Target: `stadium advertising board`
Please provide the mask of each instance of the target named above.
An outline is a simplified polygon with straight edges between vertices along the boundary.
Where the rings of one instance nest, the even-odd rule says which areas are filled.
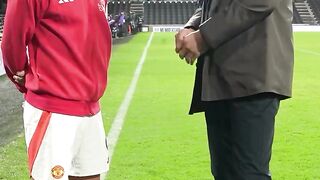
[[[293,31],[296,32],[320,32],[320,26],[304,25],[300,25],[294,24],[293,27]]]
[[[183,26],[154,26],[153,28],[152,26],[152,31],[155,32],[178,32],[179,30],[183,28]]]
[[[184,27],[183,26],[183,25],[179,26],[154,26],[150,28],[149,27],[149,31],[158,32],[177,32]],[[295,24],[293,26],[293,31],[296,32],[320,32],[320,26],[305,25],[301,25]]]

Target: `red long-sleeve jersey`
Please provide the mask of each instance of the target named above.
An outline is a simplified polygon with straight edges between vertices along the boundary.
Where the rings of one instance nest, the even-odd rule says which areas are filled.
[[[80,116],[86,116],[96,114],[100,109],[98,101],[103,94],[107,83],[107,72],[111,50],[111,36],[109,27],[105,15],[105,0],[8,0],[2,45],[3,58],[6,72],[9,78],[13,81],[13,75],[22,70],[26,70],[26,81],[24,86],[15,83],[18,89],[25,94],[25,99],[32,105],[43,110],[64,114]]]

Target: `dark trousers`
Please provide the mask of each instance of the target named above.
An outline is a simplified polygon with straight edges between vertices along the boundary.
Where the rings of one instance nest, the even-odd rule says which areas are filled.
[[[279,99],[276,95],[269,93],[265,93],[257,95],[231,100],[208,102],[207,109],[205,113],[207,125],[207,130],[211,161],[211,170],[216,180],[271,180],[271,176],[269,170],[269,164],[271,157],[272,146],[274,133],[274,125],[275,119],[279,106]]]

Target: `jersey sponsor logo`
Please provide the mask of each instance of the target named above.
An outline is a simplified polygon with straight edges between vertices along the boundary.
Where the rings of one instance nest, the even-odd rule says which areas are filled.
[[[59,4],[62,4],[72,2],[76,0],[59,0]]]
[[[64,173],[64,168],[62,166],[58,165],[56,166],[54,166],[51,171],[52,177],[56,179],[61,179],[63,177]]]
[[[106,4],[105,0],[99,0],[98,6],[99,10],[105,12],[106,8]]]

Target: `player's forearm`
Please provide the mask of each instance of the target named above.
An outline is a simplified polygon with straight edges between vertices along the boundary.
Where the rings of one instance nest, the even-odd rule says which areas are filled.
[[[7,70],[11,72],[12,74],[16,74],[16,72],[24,70],[27,64],[26,47],[29,43],[34,34],[36,23],[39,19],[38,15],[40,10],[39,1],[37,0],[12,0],[8,1],[5,19],[3,36],[1,48],[2,49],[4,64]]]
[[[10,52],[10,49],[3,47],[10,47],[5,43],[3,43],[2,46],[3,57],[5,70],[7,75],[11,81],[15,84],[17,88],[20,92],[25,93],[26,91],[26,90],[25,86],[20,84],[16,82],[15,81],[13,77],[19,71],[20,71],[24,70],[27,65],[27,61],[25,60],[19,61],[21,60],[15,61],[14,55],[11,54],[14,52]]]
[[[36,24],[36,22],[39,18],[38,14],[41,12],[39,7],[39,0],[11,0],[7,2],[7,7],[5,19],[3,37],[1,47],[3,56],[3,60],[6,72],[8,76],[21,92],[25,92],[26,90],[23,84],[17,83],[13,78],[14,75],[17,75],[17,72],[26,70],[28,63],[26,48],[29,43],[33,37]]]
[[[2,43],[1,47],[3,56],[3,60],[5,68],[7,73],[16,74],[16,72],[24,70],[27,65],[26,52],[26,46],[17,45],[19,42],[21,45],[21,41],[9,40],[9,37],[7,37]]]

